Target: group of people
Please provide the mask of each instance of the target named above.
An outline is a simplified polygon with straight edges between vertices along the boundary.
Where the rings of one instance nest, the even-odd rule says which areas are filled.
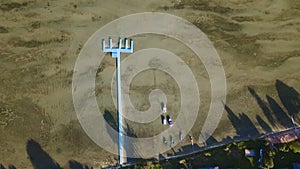
[[[169,115],[163,116],[165,115],[162,115],[162,121],[163,125],[167,125],[167,122],[169,126],[172,126],[173,124],[173,122]],[[165,102],[162,109],[163,114],[167,114],[165,113],[167,113],[167,109],[166,104]]]

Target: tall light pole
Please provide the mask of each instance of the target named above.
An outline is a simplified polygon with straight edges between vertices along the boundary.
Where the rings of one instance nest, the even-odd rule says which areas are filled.
[[[119,143],[119,161],[120,165],[122,165],[124,160],[123,157],[123,152],[124,154],[123,147],[123,142],[122,138],[123,134],[122,120],[122,111],[121,84],[120,65],[121,64],[120,59],[120,53],[133,53],[133,42],[134,41],[130,40],[130,45],[128,48],[128,39],[125,39],[124,45],[122,48],[122,40],[123,39],[119,38],[118,46],[117,47],[113,47],[112,40],[113,39],[109,38],[109,47],[106,47],[105,44],[105,40],[102,40],[102,51],[111,53],[112,58],[116,58],[116,72],[117,92],[117,103],[118,119],[118,123]]]

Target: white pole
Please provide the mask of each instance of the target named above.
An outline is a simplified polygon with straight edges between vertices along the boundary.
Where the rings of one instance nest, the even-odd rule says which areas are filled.
[[[120,53],[118,53],[117,56],[116,60],[117,62],[117,72],[116,70],[117,76],[117,97],[118,107],[117,105],[118,113],[118,123],[119,141],[119,160],[121,166],[123,163],[123,142],[122,137],[123,133],[122,120],[122,108],[121,87],[121,83],[120,66]]]

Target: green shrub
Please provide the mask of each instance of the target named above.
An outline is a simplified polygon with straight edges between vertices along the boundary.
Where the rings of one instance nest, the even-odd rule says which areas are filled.
[[[246,148],[245,142],[241,141],[243,142],[238,142],[237,145],[238,149],[242,150],[242,149]]]
[[[254,166],[254,158],[252,157],[247,157],[247,158],[249,161],[252,167]]]
[[[263,161],[265,166],[265,167],[269,168],[273,168],[274,166],[273,158],[271,157],[266,157],[266,159],[265,157]]]
[[[206,152],[203,154],[207,157],[210,157],[211,155],[211,153],[210,152]]]
[[[300,143],[298,141],[294,141],[294,142],[289,143],[289,148],[295,153],[300,153]]]
[[[279,150],[283,152],[289,152],[289,146],[287,144],[283,144],[279,146]]]

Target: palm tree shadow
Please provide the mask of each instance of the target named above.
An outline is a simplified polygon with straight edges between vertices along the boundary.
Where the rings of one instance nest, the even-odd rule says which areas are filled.
[[[9,165],[9,168],[7,169],[15,169],[17,168],[13,165]]]
[[[272,126],[275,126],[275,120],[270,109],[268,108],[267,103],[264,102],[258,95],[253,88],[249,87],[248,88],[248,89],[250,93],[256,100],[259,106],[262,110],[265,116],[265,118],[266,116],[268,120]]]
[[[268,133],[272,132],[272,128],[260,117],[262,116],[256,115],[256,119],[259,124],[266,133]]]
[[[26,149],[30,160],[34,168],[35,169],[62,169],[59,165],[59,164],[54,161],[41,147],[40,144],[32,139],[31,139],[27,141]]]
[[[93,169],[93,167],[89,168],[87,165],[83,165],[80,163],[74,160],[70,160],[69,163],[69,168],[72,169]]]
[[[5,169],[5,168],[0,162],[0,169]]]
[[[225,103],[225,110],[227,111],[228,115],[229,118],[233,126],[236,130],[237,135],[241,138],[248,137],[258,136],[259,134],[259,133],[256,127],[252,122],[248,116],[244,113],[239,114],[238,116],[234,114],[234,113]]]
[[[300,95],[294,88],[287,85],[281,81],[280,80],[276,80],[276,84],[275,84],[278,94],[279,97],[283,105],[284,105],[288,112],[290,116],[292,116],[299,121],[299,117],[297,116],[300,110]]]
[[[8,168],[9,169],[15,169],[17,168],[13,165],[9,165]],[[5,169],[5,168],[0,162],[0,169]]]
[[[266,96],[267,100],[271,108],[273,113],[274,113],[275,117],[279,124],[286,128],[292,127],[293,126],[291,122],[290,118],[286,113],[275,100],[271,97],[267,95]]]

